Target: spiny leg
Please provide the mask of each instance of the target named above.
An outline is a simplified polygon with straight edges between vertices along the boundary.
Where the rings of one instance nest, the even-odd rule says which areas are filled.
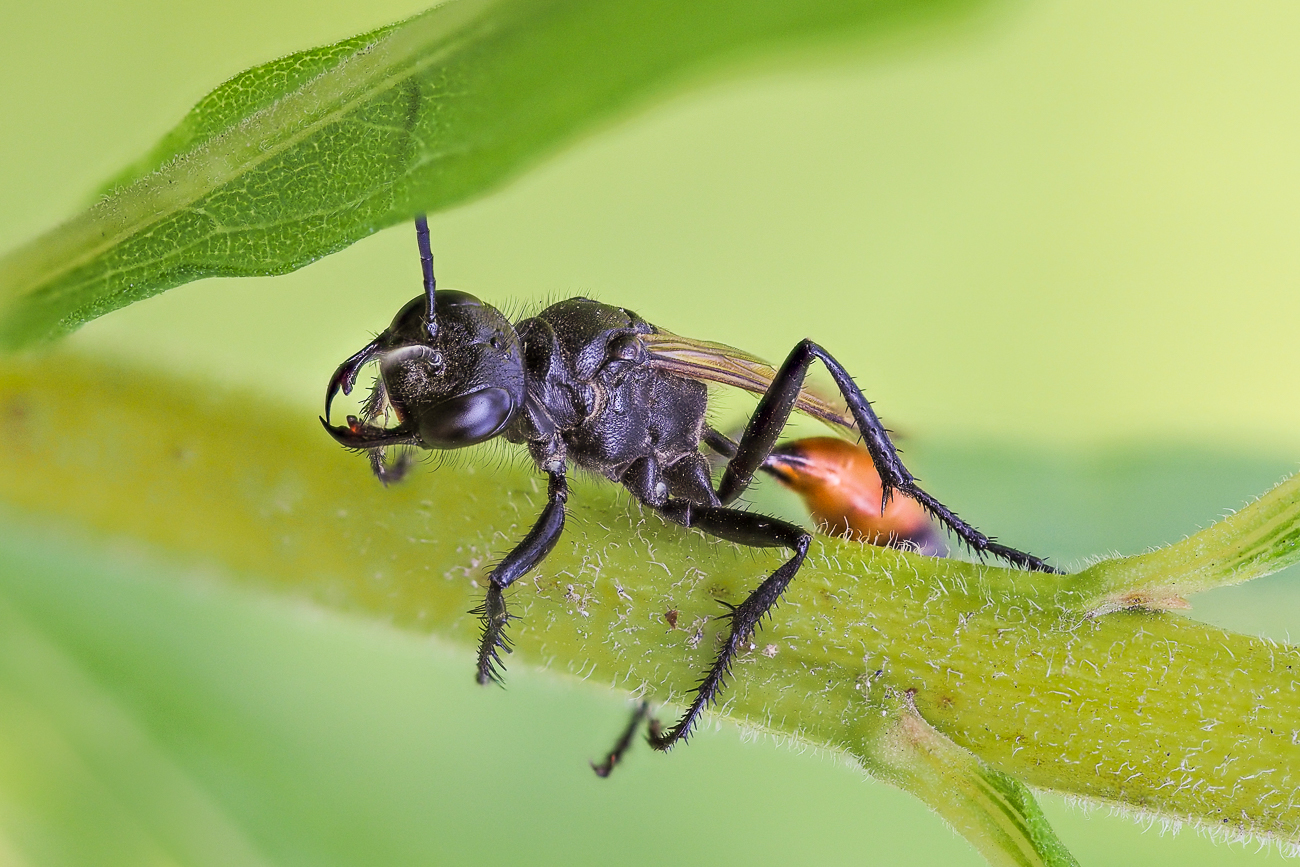
[[[754,547],[784,547],[794,552],[794,556],[774,572],[738,606],[734,607],[724,616],[730,620],[729,634],[713,665],[697,686],[695,697],[684,716],[665,734],[656,719],[651,721],[648,740],[655,749],[665,750],[688,736],[701,712],[712,703],[723,686],[736,652],[775,603],[799,569],[806,555],[811,536],[802,528],[781,520],[719,505],[710,483],[707,461],[700,454],[677,462],[664,470],[654,456],[644,457],[631,464],[620,480],[626,488],[644,504],[674,522],[738,544]],[[670,488],[682,495],[669,497]]]
[[[785,547],[795,554],[773,573],[738,606],[725,615],[730,621],[729,633],[713,664],[696,688],[695,697],[682,717],[664,734],[656,721],[652,719],[648,740],[655,749],[666,750],[688,737],[702,711],[713,703],[724,685],[736,653],[780,597],[804,561],[812,537],[802,528],[777,519],[725,507],[701,506],[679,499],[669,499],[659,510],[667,519],[735,543],[755,547]]]
[[[882,507],[895,489],[916,500],[978,555],[991,554],[1017,566],[1039,571],[1059,572],[1039,558],[995,542],[959,517],[951,510],[920,488],[899,457],[886,431],[864,396],[842,365],[816,343],[806,339],[797,344],[779,370],[756,408],[719,485],[718,496],[724,504],[731,502],[744,491],[773,448],[792,411],[808,370],[814,360],[822,360],[847,403],[882,482]]]
[[[501,681],[500,670],[502,666],[499,650],[510,652],[511,646],[503,631],[511,618],[508,613],[503,590],[543,560],[555,546],[563,531],[568,490],[566,478],[562,468],[557,471],[549,472],[548,503],[528,534],[490,573],[487,594],[483,605],[469,612],[479,616],[483,629],[477,660],[477,681],[481,684]]]
[[[603,778],[608,777],[615,766],[621,762],[623,756],[629,748],[637,730],[648,714],[648,702],[642,699],[634,710],[627,725],[605,760],[598,764],[594,762],[590,763],[593,770],[597,775]]]

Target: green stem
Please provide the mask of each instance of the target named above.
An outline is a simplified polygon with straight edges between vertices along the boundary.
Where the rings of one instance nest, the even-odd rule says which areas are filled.
[[[1223,829],[1295,842],[1300,839],[1300,697],[1297,649],[1232,633],[1166,613],[1139,611],[1081,617],[1096,592],[1092,576],[1129,565],[1174,586],[1203,567],[1215,574],[1259,573],[1289,561],[1294,548],[1262,540],[1291,539],[1300,514],[1292,483],[1204,535],[1192,558],[1162,560],[1156,554],[1102,565],[1080,577],[1034,574],[820,539],[780,606],[741,657],[718,712],[734,721],[854,755],[869,769],[880,764],[881,701],[908,693],[926,724],[989,770],[1033,785]],[[108,536],[128,535],[183,560],[213,562],[242,581],[474,646],[478,623],[466,611],[480,601],[484,568],[525,531],[544,502],[544,487],[523,467],[505,467],[493,452],[386,489],[369,477],[365,462],[334,447],[311,416],[288,416],[254,401],[55,356],[1,371],[0,498],[9,506]],[[534,664],[679,702],[713,655],[723,601],[736,602],[778,562],[777,554],[737,555],[737,548],[664,523],[607,485],[576,484],[567,535],[542,568],[516,584],[509,595],[517,651],[510,664]]]
[[[1287,479],[1246,508],[1176,544],[1139,556],[1104,561],[1079,574],[1071,588],[1080,594],[1079,611],[1095,615],[1125,608],[1163,608],[1162,602],[1218,587],[1231,585],[1267,575],[1300,560],[1300,522],[1297,518],[1297,505],[1300,501],[1300,475]]]
[[[1031,793],[1019,781],[992,768],[929,726],[916,711],[910,696],[887,695],[880,703],[881,723],[877,739],[865,746],[868,759],[863,763],[871,773],[906,790],[930,806],[996,867],[1079,867],[1051,829]]]

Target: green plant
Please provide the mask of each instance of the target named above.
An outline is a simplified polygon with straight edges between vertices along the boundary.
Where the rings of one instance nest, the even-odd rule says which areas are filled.
[[[1212,646],[1222,635],[1155,612],[1185,593],[1281,567],[1295,556],[1295,498],[1288,486],[1209,534],[1161,555],[1101,564],[1071,583],[830,545],[771,630],[789,638],[770,663],[756,656],[726,709],[735,719],[856,755],[866,766],[936,805],[993,858],[1066,860],[1016,775],[1040,786],[1125,801],[1164,814],[1211,822],[1228,810],[1232,828],[1289,839],[1286,818],[1264,796],[1268,773],[1226,799],[1196,800],[1204,786],[1164,801],[1158,770],[1126,789],[1110,789],[1061,770],[1059,749],[1021,747],[1010,732],[1028,721],[1001,713],[984,720],[971,705],[999,694],[998,674],[1035,664],[1043,667],[1017,684],[1043,699],[1056,652],[1117,647],[1127,636],[1185,650],[1191,661],[1177,689],[1198,682],[1208,695],[1228,668],[1252,686],[1216,692],[1226,705],[1145,727],[1157,765],[1160,744],[1184,743],[1205,724],[1229,717],[1252,722],[1240,738],[1278,738],[1277,755],[1286,755],[1286,734],[1256,711],[1295,715],[1278,703],[1231,705],[1283,684],[1268,645],[1229,637],[1230,667]],[[486,485],[474,508],[463,504],[480,479],[443,479],[432,507],[418,488],[384,498],[334,455],[283,432],[275,419],[241,433],[260,444],[257,452],[210,431],[249,412],[245,403],[208,404],[155,383],[117,391],[110,376],[76,364],[50,374],[14,366],[7,391],[23,419],[10,502],[213,559],[234,571],[267,576],[323,603],[465,638],[473,626],[462,613],[464,588],[442,577],[463,559],[464,534],[433,535],[427,514],[458,514],[482,529],[485,551],[494,531],[513,533],[514,513],[495,511],[486,492],[504,484],[527,501],[527,481],[506,474]],[[334,211],[355,215],[355,223],[319,217],[320,190],[305,188],[299,201],[279,199],[288,214],[229,235],[235,247],[187,260],[156,225],[131,215],[160,213],[152,196],[175,196],[167,172],[192,182],[213,177],[193,166],[222,149],[205,135],[204,118],[216,116],[233,131],[220,154],[269,152],[255,137],[261,122],[273,133],[318,131],[337,92],[325,87],[326,78],[282,80],[292,98],[274,105],[255,98],[222,114],[201,110],[83,221],[5,261],[11,343],[38,337],[182,280],[213,273],[269,273],[288,268],[406,214],[422,194],[403,187],[413,127],[386,122],[401,115],[402,78],[359,109],[386,140],[368,143],[393,159],[372,179],[369,165],[345,172],[326,160],[327,180],[374,182],[335,194]],[[589,526],[612,525],[615,538],[636,540],[615,550],[599,532],[541,574],[522,647],[540,659],[552,652],[578,672],[590,661],[611,682],[672,688],[699,666],[687,645],[639,661],[638,633],[670,606],[706,617],[717,594],[728,598],[753,577],[751,564],[724,563],[694,587],[668,587],[636,566],[654,558],[679,575],[709,550],[651,525],[595,490],[583,492]],[[433,203],[449,204],[491,185],[577,127],[620,103],[607,93],[543,124],[534,138],[502,136],[511,146],[459,164]],[[1130,692],[1099,725],[1133,722],[1129,710],[1167,684],[1139,682],[1153,645],[1137,642],[1116,662]],[[273,184],[284,166],[258,164],[220,187],[186,191],[189,202],[218,202]],[[343,508],[416,522],[377,530],[367,522],[364,539],[329,519]],[[199,250],[213,238],[208,206],[177,208]],[[1131,748],[1095,735],[1078,743],[1122,769]],[[250,488],[243,506],[218,499],[236,465],[244,465]],[[889,666],[871,662],[880,645],[854,633],[884,622]],[[53,482],[63,449],[99,458]],[[78,246],[99,233],[102,219],[118,227],[121,241],[103,249]],[[590,576],[592,562],[645,581],[612,586]],[[361,570],[376,548],[398,558],[378,578]],[[346,51],[326,49],[308,57],[347,71]],[[270,532],[268,515],[285,500],[290,523]],[[648,75],[616,93],[620,99],[646,92]],[[640,545],[672,546],[673,559],[655,558]],[[393,36],[385,30],[346,44],[354,47]],[[822,650],[814,649],[829,634],[854,636]],[[141,174],[193,147],[158,175]],[[342,153],[355,153],[357,141],[332,138]],[[433,557],[409,541],[451,549]],[[917,631],[964,640],[916,641]],[[982,684],[966,673],[982,667],[993,674]],[[181,467],[156,461],[159,452],[179,456]],[[395,55],[401,63],[426,56],[420,50]],[[947,690],[953,671],[962,672],[961,687]],[[1037,722],[1036,732],[1074,730]],[[308,105],[286,125],[282,113]],[[989,721],[1009,728],[981,735]],[[308,159],[290,146],[285,161]],[[231,216],[247,216],[238,205],[224,205]],[[248,250],[272,253],[272,260],[252,258]],[[109,459],[94,444],[114,443]],[[711,44],[691,61],[723,49]],[[271,79],[285,63],[261,70]],[[149,507],[120,509],[122,499]],[[87,437],[77,447],[67,431]],[[505,5],[482,14],[509,14]]]

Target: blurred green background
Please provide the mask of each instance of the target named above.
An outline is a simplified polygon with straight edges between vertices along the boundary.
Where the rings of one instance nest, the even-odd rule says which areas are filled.
[[[1300,449],[1300,243],[1300,99],[1300,7],[1290,4],[1075,3],[993,3],[938,26],[752,64],[621,118],[492,196],[430,219],[440,281],[518,310],[579,292],[631,307],[661,326],[779,358],[802,336],[816,337],[853,370],[932,491],[1005,540],[1068,564],[1179,539],[1294,471]],[[719,727],[665,758],[638,748],[613,780],[597,781],[586,767],[623,721],[621,697],[513,665],[506,694],[473,686],[467,650],[232,589],[203,564],[176,564],[127,540],[90,539],[52,519],[2,512],[0,546],[0,864],[180,864],[981,863],[915,801],[825,757],[800,755]],[[294,0],[5,4],[0,10],[0,248],[9,248],[73,213],[102,180],[146,150],[206,91],[243,68],[293,50],[334,41],[418,11],[423,3],[388,0],[334,7]],[[68,344],[208,383],[256,389],[296,410],[312,428],[327,375],[419,289],[412,231],[399,226],[288,277],[194,283],[94,322]],[[1044,807],[1083,864],[1242,864],[1281,860],[1276,852],[1164,834],[1048,796]],[[1194,616],[1283,640],[1300,613],[1293,573],[1196,598]]]

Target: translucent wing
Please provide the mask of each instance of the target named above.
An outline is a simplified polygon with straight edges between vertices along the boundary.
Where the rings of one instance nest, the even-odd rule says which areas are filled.
[[[776,376],[776,369],[763,359],[724,344],[683,337],[661,329],[654,333],[639,336],[651,355],[651,366],[685,377],[728,385],[761,395],[768,389]],[[856,432],[856,425],[844,404],[823,397],[805,386],[796,400],[796,409],[841,429]]]

